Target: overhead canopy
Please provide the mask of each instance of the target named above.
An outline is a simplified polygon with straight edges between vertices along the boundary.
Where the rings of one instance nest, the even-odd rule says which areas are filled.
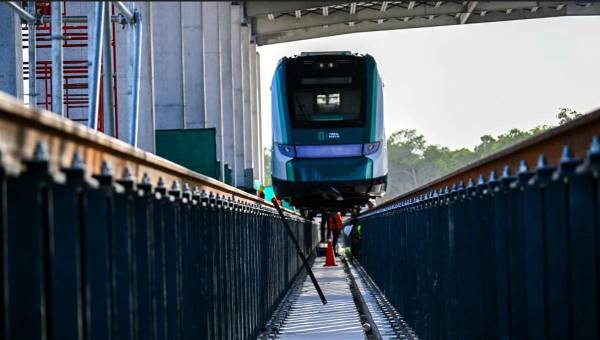
[[[600,3],[589,1],[381,1],[359,2],[333,1],[249,1],[245,3],[247,17],[251,20],[257,44],[262,45],[359,32],[452,25],[565,16],[600,15]]]

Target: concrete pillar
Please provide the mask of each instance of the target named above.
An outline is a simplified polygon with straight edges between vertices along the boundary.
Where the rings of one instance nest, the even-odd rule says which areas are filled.
[[[185,1],[181,3],[181,8],[183,36],[183,65],[184,69],[183,74],[185,87],[184,88],[184,96],[185,100],[184,115],[185,128],[204,128],[206,124],[206,120],[204,108],[204,72],[202,62],[203,49],[202,38],[202,4],[198,2],[187,2]]]
[[[154,71],[155,79],[159,80],[155,84],[155,101],[156,129],[181,129],[185,127],[184,114],[185,101],[184,90],[185,86],[183,74],[183,50],[181,2],[154,2],[152,13],[153,29]]]
[[[260,149],[258,127],[258,110],[257,105],[259,98],[258,99],[257,82],[257,77],[256,70],[257,72],[256,57],[256,42],[252,39],[249,46],[249,63],[250,85],[250,98],[251,118],[252,146],[253,176],[253,180],[260,180],[260,175],[261,167],[259,161],[259,155]]]
[[[259,144],[258,151],[258,163],[260,167],[259,173],[261,182],[263,183],[265,182],[264,155],[264,150],[265,146],[262,139],[262,122],[261,99],[261,93],[260,70],[260,54],[256,51],[256,66],[255,70],[256,78],[257,106],[257,129],[258,133],[257,139]]]
[[[245,186],[244,177],[244,140],[244,119],[243,94],[242,55],[241,32],[241,22],[242,6],[235,4],[231,6],[231,51],[232,59],[231,63],[232,67],[233,95],[234,123],[235,130],[234,147],[235,159],[234,174],[235,180],[234,182],[237,187]]]
[[[0,40],[0,51],[2,51],[2,56],[0,59],[0,90],[23,100],[23,80],[22,47],[21,20],[12,8],[5,4],[0,4]]]
[[[204,110],[206,117],[205,128],[216,128],[217,159],[221,164],[221,179],[224,180],[223,166],[227,161],[224,154],[223,113],[221,102],[221,77],[222,73],[221,64],[220,36],[219,17],[219,4],[216,2],[202,2],[202,34],[203,52],[202,57],[203,75],[203,86]]]
[[[243,23],[241,27],[241,41],[242,63],[242,74],[243,106],[243,120],[244,140],[243,144],[244,152],[244,186],[247,188],[252,188],[254,178],[253,143],[252,124],[252,120],[251,99],[252,95],[250,79],[250,57],[249,53],[250,37],[250,30],[248,24]]]
[[[235,128],[234,121],[234,112],[232,98],[233,94],[232,73],[231,34],[231,2],[218,2],[219,49],[220,53],[221,73],[220,83],[221,95],[220,99],[222,107],[223,122],[222,126],[224,155],[225,163],[233,172],[236,166],[234,148],[235,144],[234,135]],[[232,172],[232,184],[236,185],[236,177]]]

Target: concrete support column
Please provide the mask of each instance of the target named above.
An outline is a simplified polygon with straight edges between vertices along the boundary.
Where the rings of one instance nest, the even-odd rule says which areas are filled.
[[[202,38],[203,52],[202,56],[203,78],[203,86],[204,110],[206,119],[205,124],[205,128],[215,128],[216,132],[216,147],[217,159],[220,163],[221,180],[224,180],[224,165],[227,161],[224,153],[223,114],[221,102],[221,58],[219,24],[219,4],[216,2],[201,2],[202,10],[201,9],[202,18]]]
[[[2,51],[2,58],[0,58],[0,90],[23,100],[23,77],[21,20],[12,8],[5,4],[0,4],[0,40],[0,51]]]
[[[202,4],[197,2],[187,2],[185,1],[181,3],[181,8],[183,36],[183,58],[184,96],[185,100],[184,115],[185,128],[204,128],[206,124],[206,118],[204,108],[204,72],[202,62],[203,49],[202,38]]]
[[[154,69],[155,79],[159,80],[155,83],[155,101],[156,129],[181,129],[185,127],[184,113],[185,101],[184,90],[185,86],[183,74],[183,47],[181,2],[154,2],[152,13],[153,27]]]
[[[235,128],[234,121],[234,112],[232,100],[233,91],[232,76],[231,32],[231,2],[218,2],[218,40],[220,57],[221,73],[220,81],[210,86],[220,86],[221,96],[219,97],[222,107],[222,126],[224,157],[225,163],[233,172],[235,168],[235,153],[234,148],[235,144],[234,135]],[[232,171],[232,184],[236,186],[236,177]]]
[[[242,76],[243,106],[243,120],[244,140],[243,144],[244,152],[244,186],[247,188],[253,188],[254,173],[253,150],[253,142],[252,123],[253,119],[252,115],[251,100],[253,96],[251,89],[250,76],[251,71],[250,64],[249,46],[250,44],[250,33],[249,24],[243,23],[241,27]]]
[[[242,7],[234,3],[231,7],[231,56],[233,92],[234,131],[235,129],[234,146],[233,148],[235,156],[234,175],[234,185],[240,187],[245,186],[244,175],[244,140],[244,120],[243,91],[242,58],[241,29],[241,23]]]
[[[259,174],[261,182],[264,183],[265,181],[265,177],[264,150],[265,146],[262,139],[262,122],[261,99],[260,64],[260,55],[257,51],[256,54],[255,81],[256,86],[257,106],[257,140],[259,144],[258,150],[258,154]]]
[[[251,119],[252,147],[253,175],[253,180],[260,180],[260,176],[261,168],[259,160],[259,155],[260,149],[258,127],[258,110],[257,106],[258,102],[257,80],[256,49],[256,44],[253,38],[249,46],[249,60],[250,88],[250,97]]]

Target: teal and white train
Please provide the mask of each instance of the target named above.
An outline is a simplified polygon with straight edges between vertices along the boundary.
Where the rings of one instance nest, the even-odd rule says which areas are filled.
[[[382,196],[386,190],[388,169],[387,148],[384,131],[382,82],[374,58],[369,55],[359,55],[348,52],[318,52],[280,59],[271,84],[273,140],[272,159],[272,178],[274,189],[279,198],[285,199],[298,208],[315,211],[355,208],[366,204],[369,199]]]

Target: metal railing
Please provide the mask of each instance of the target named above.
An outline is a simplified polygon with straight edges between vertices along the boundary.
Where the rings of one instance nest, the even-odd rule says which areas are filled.
[[[599,257],[600,252],[599,199],[600,141],[595,137],[585,156],[577,160],[569,147],[564,147],[560,160],[551,166],[541,154],[536,169],[530,170],[523,161],[514,176],[506,166],[500,177],[493,171],[487,179],[480,175],[478,181],[469,180],[466,186],[461,181],[443,189],[431,188],[424,194],[406,196],[360,217],[362,245],[360,262],[388,298],[422,339],[590,339],[599,337]],[[590,125],[583,125],[591,133]]]
[[[8,339],[248,339],[256,336],[303,267],[272,205],[253,196],[198,174],[47,112],[28,109],[0,94],[0,290],[4,293],[0,303],[0,338]],[[315,225],[288,211],[288,221],[305,254],[310,254],[318,239]]]

